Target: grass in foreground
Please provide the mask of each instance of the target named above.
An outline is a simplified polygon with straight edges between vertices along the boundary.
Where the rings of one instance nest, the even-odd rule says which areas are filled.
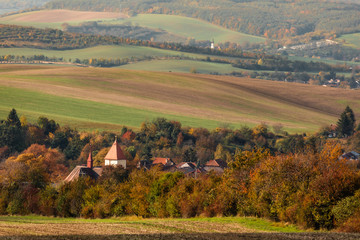
[[[248,217],[226,217],[177,219],[143,219],[133,216],[119,218],[105,219],[56,218],[52,217],[34,216],[0,216],[0,239],[18,239],[22,240],[41,239],[87,239],[150,239],[166,240],[189,239],[201,239],[206,240],[210,239],[227,240],[231,239],[252,240],[300,240],[319,239],[326,240],[343,239],[352,240],[359,239],[360,234],[349,234],[324,232],[316,232],[309,230],[305,231],[298,228],[296,226],[273,222],[263,219]]]
[[[56,224],[60,225],[69,224],[73,224],[75,228],[85,230],[83,227],[90,228],[94,225],[102,224],[106,229],[107,225],[111,226],[117,224],[119,229],[118,233],[127,228],[135,228],[142,227],[141,231],[151,233],[157,232],[172,233],[182,232],[187,233],[193,233],[206,232],[210,233],[241,232],[305,232],[294,226],[272,222],[268,220],[250,217],[226,217],[178,219],[143,219],[135,217],[129,217],[106,219],[89,219],[67,218],[60,218],[37,216],[0,216],[0,227],[5,224],[18,227],[16,229],[23,227],[25,228],[27,224],[35,224],[41,228],[51,224],[51,225]],[[69,234],[70,229],[61,234]],[[48,231],[44,232],[45,235],[52,230],[49,229]],[[135,230],[133,233],[137,233]]]

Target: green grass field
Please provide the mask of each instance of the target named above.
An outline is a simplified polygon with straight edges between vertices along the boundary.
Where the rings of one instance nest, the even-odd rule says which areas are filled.
[[[357,65],[357,63],[352,61],[344,61],[331,59],[317,58],[304,57],[294,56],[288,56],[289,60],[295,61],[314,62],[322,62],[328,64],[336,65],[339,64],[341,65],[346,64],[350,66],[351,65]]]
[[[218,121],[198,118],[194,117],[177,115],[163,113],[159,111],[154,111],[131,107],[122,106],[78,99],[47,94],[15,88],[1,87],[0,90],[1,99],[0,110],[0,119],[6,118],[10,108],[14,108],[22,115],[26,116],[28,120],[32,122],[36,121],[39,116],[46,116],[62,124],[74,126],[79,129],[92,131],[96,129],[105,130],[113,129],[120,130],[123,125],[129,126],[137,128],[146,120],[150,121],[158,117],[164,117],[168,119],[175,119],[179,121],[185,126],[216,128],[224,124]]]
[[[0,65],[0,118],[5,118],[11,108],[16,108],[20,115],[26,115],[30,121],[34,121],[40,116],[46,116],[64,124],[87,130],[102,129],[120,129],[123,124],[137,129],[143,121],[152,120],[157,117],[163,117],[181,122],[183,126],[214,128],[225,125],[236,128],[246,125],[251,127],[264,122],[270,125],[277,123],[282,123],[286,131],[293,132],[313,132],[318,130],[321,126],[336,122],[339,115],[348,103],[355,112],[359,119],[360,107],[360,96],[357,91],[310,86],[302,84],[286,83],[254,79],[195,74],[167,73],[128,70],[120,69],[84,68],[53,66],[29,65]]]
[[[181,56],[193,58],[200,58],[205,59],[206,55],[186,53],[168,50],[159,49],[148,47],[134,46],[126,45],[121,46],[99,46],[82,49],[68,50],[50,50],[30,48],[0,48],[0,55],[30,56],[37,55],[42,55],[50,57],[55,57],[59,58],[62,57],[67,60],[72,59],[73,60],[77,58],[81,59],[98,58],[103,58],[107,59],[112,58],[114,59],[119,58],[128,58],[135,57],[152,56],[156,57],[177,56]]]
[[[214,39],[215,43],[220,42],[227,42],[227,41],[241,44],[248,43],[262,43],[266,40],[264,38],[232,31],[209,23],[204,21],[192,18],[171,15],[157,14],[139,14],[137,16],[125,19],[119,20],[114,20],[104,21],[104,24],[112,24],[127,23],[138,24],[139,26],[143,26],[156,29],[159,28],[171,33],[182,36],[191,38],[195,38],[197,40],[210,40]]]
[[[360,33],[355,33],[351,34],[347,34],[343,35],[337,39],[341,42],[341,41],[345,41],[344,45],[347,46],[352,47],[358,49],[360,49]]]
[[[227,74],[236,71],[240,71],[240,69],[233,67],[229,64],[216,63],[199,61],[183,60],[154,60],[150,61],[144,61],[136,63],[124,65],[119,68],[134,70],[156,71],[167,72],[173,72],[188,73],[192,70],[197,70],[195,71],[199,73],[208,74],[216,72],[222,74]]]

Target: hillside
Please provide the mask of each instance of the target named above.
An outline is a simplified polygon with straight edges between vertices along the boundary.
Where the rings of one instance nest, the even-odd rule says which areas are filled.
[[[127,15],[121,13],[107,12],[76,11],[66,10],[59,9],[50,11],[46,10],[34,11],[27,12],[14,14],[6,16],[0,18],[0,23],[9,24],[19,25],[24,26],[29,26],[45,28],[61,28],[61,24],[65,23],[73,24],[77,24],[88,21],[104,20],[124,18],[127,18]]]
[[[356,113],[360,113],[360,96],[357,91],[319,87],[301,84],[285,83],[244,78],[238,78],[204,75],[164,73],[110,69],[82,68],[51,66],[29,66],[5,65],[1,68],[0,79],[1,90],[0,99],[0,116],[5,117],[11,107],[16,108],[20,114],[25,114],[31,120],[35,120],[40,114],[56,119],[61,123],[69,124],[80,129],[114,129],[123,125],[137,128],[144,120],[151,120],[159,116],[181,121],[184,126],[188,126],[214,128],[221,125],[226,124],[236,128],[245,124],[252,126],[265,122],[270,125],[277,123],[282,123],[287,131],[294,132],[312,132],[318,130],[321,126],[336,122],[338,116],[346,105],[350,105]]]
[[[36,7],[40,7],[44,5],[45,3],[51,1],[49,0],[0,0],[0,14],[1,14],[18,11],[21,10]]]
[[[91,11],[101,11],[126,12],[132,15],[141,13],[166,14],[185,16],[201,19],[233,30],[255,35],[281,39],[281,38],[314,33],[319,34],[335,32],[338,34],[355,32],[360,30],[359,24],[360,20],[360,5],[348,2],[320,1],[309,0],[299,1],[286,1],[278,0],[274,1],[262,0],[226,0],[222,1],[206,0],[193,1],[191,0],[170,0],[166,1],[140,0],[135,1],[123,0],[110,1],[100,0],[54,0],[46,4],[46,8],[57,9],[71,9]]]
[[[185,43],[187,39],[192,38],[198,41],[209,41],[213,39],[218,43],[227,41],[240,44],[262,43],[266,40],[263,38],[237,32],[203,21],[187,17],[159,14],[140,14],[130,18],[124,14],[112,12],[100,12],[80,11],[64,10],[48,10],[34,11],[16,14],[0,18],[0,23],[45,28],[51,28],[64,29],[68,31],[75,32],[117,36],[124,37],[129,37],[144,40],[148,40],[152,39],[160,42],[164,41],[179,42]],[[90,21],[97,21],[96,27],[85,22]],[[132,28],[126,33],[122,32],[119,28]],[[64,28],[63,23],[72,25]],[[135,29],[142,27],[142,31]],[[141,35],[146,31],[146,36]],[[82,29],[77,25],[83,25]],[[137,30],[141,34],[136,34]],[[113,29],[108,30],[111,26]]]

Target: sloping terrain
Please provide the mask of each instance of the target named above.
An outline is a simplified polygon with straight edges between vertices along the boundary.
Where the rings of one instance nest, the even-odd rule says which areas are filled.
[[[104,9],[114,11],[126,11],[133,14],[145,13],[160,14],[168,14],[184,16],[201,19],[226,28],[259,36],[264,36],[281,39],[285,36],[292,36],[303,35],[309,33],[313,33],[317,34],[322,31],[329,33],[334,32],[338,34],[355,32],[360,30],[359,26],[360,14],[359,16],[360,5],[351,3],[350,1],[340,1],[327,0],[323,1],[305,0],[300,1],[266,0],[224,0],[220,1],[208,0],[168,0],[164,1],[146,0],[138,0],[134,1],[124,0],[103,1],[85,0],[54,0],[46,4],[46,8],[58,9],[60,8],[93,11],[104,11]]]
[[[282,123],[287,131],[294,132],[310,132],[318,130],[321,126],[335,122],[345,106],[349,104],[356,114],[360,114],[360,96],[357,91],[327,88],[301,84],[277,82],[253,79],[206,75],[165,73],[111,69],[82,68],[50,66],[2,65],[0,72],[0,115],[3,119],[12,107],[16,108],[20,114],[25,114],[30,120],[34,120],[40,115],[44,115],[65,123],[84,129],[104,128],[125,125],[136,128],[140,126],[141,122],[162,116],[171,119],[181,121],[184,126],[188,126],[214,128],[226,124],[233,127],[239,127],[245,124],[252,126],[265,122],[270,125],[277,123]]]
[[[127,15],[122,13],[108,12],[79,11],[68,10],[62,9],[58,9],[54,10],[49,10],[33,11],[11,15],[0,18],[0,23],[19,25],[25,26],[44,27],[54,27],[60,28],[62,23],[79,23],[87,21],[103,20],[108,19],[120,19],[127,18]]]
[[[176,16],[161,14],[140,14],[136,16],[128,18],[125,14],[113,12],[103,12],[77,11],[61,9],[49,10],[34,11],[16,14],[0,18],[0,23],[44,28],[48,27],[62,29],[62,24],[65,23],[76,25],[90,21],[99,21],[98,26],[105,25],[113,25],[140,26],[157,31],[160,29],[168,33],[163,36],[158,37],[154,35],[155,41],[161,41],[184,42],[188,38],[193,38],[196,40],[205,40],[210,41],[213,39],[217,42],[232,42],[241,44],[256,43],[261,43],[265,41],[264,38],[241,33],[224,28],[207,22],[192,18],[180,16]]]

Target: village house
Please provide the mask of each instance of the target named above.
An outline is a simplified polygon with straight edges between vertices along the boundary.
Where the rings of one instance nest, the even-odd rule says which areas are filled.
[[[352,152],[348,152],[341,155],[339,159],[355,160],[360,160],[360,154],[354,151],[350,151]]]
[[[152,162],[152,166],[161,166],[163,171],[168,171],[176,167],[176,164],[170,159],[172,158],[167,158],[155,157],[154,161]]]
[[[211,160],[209,161],[205,164],[204,168],[207,172],[214,171],[216,173],[222,174],[223,173],[225,168],[227,168],[227,163],[224,161],[220,159],[214,159],[216,160]]]

